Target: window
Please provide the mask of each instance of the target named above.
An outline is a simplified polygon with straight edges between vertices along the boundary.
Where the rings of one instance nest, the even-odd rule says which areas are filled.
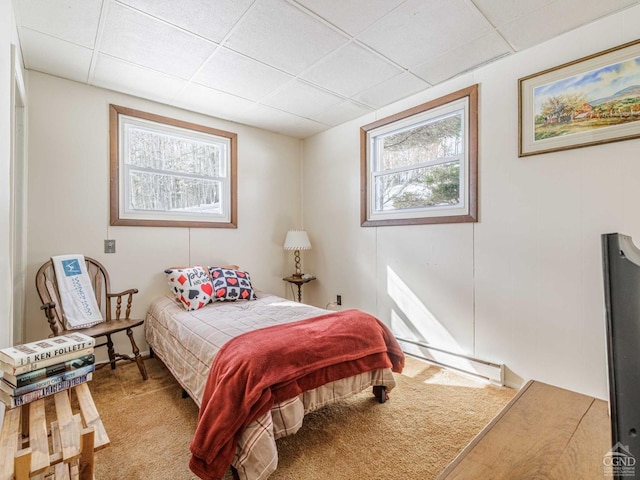
[[[111,225],[237,228],[236,190],[236,164],[237,138],[236,134],[113,105],[110,105],[111,202]]]
[[[466,89],[372,123],[361,128],[361,175],[362,181],[361,216],[362,226],[465,222],[477,222],[477,84]]]

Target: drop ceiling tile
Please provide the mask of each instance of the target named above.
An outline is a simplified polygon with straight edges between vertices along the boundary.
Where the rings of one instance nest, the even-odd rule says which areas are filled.
[[[198,83],[252,100],[259,100],[293,78],[292,76],[222,47],[219,47],[204,66],[196,75],[193,80]]]
[[[100,54],[97,59],[91,82],[92,85],[134,95],[168,104],[186,83],[187,81],[152,70],[122,61],[115,58]]]
[[[109,9],[100,46],[100,51],[109,55],[168,74],[187,79],[192,76],[195,72],[216,48],[215,44],[201,39],[134,10],[116,3],[111,3]]]
[[[347,42],[347,38],[328,26],[284,0],[258,0],[256,4],[234,29],[225,44],[229,48],[294,75],[298,74],[339,46]]]
[[[598,0],[556,0],[539,9],[530,12],[520,17],[499,26],[498,29],[515,50],[519,51],[542,42],[590,22],[598,18],[618,11],[637,3],[637,0],[609,0],[605,2]]]
[[[428,83],[409,72],[406,72],[389,79],[354,95],[353,99],[370,106],[374,108],[380,108],[401,99],[430,87]]]
[[[87,83],[92,58],[93,50],[71,43],[22,27],[19,31],[20,41],[26,68],[72,80],[83,83]]]
[[[426,81],[433,85],[437,84],[468,70],[504,56],[514,52],[497,33],[492,33],[473,41],[471,44],[451,50],[429,61],[412,68],[411,71]]]
[[[343,98],[310,85],[298,80],[291,81],[261,103],[295,115],[310,118],[315,114],[343,101]]]
[[[175,97],[171,104],[175,106],[209,115],[214,117],[235,120],[246,110],[254,106],[254,102],[200,85],[196,84],[190,83]]]
[[[304,118],[263,105],[256,105],[242,113],[238,120],[243,123],[267,130],[273,131],[297,138],[304,138],[320,132],[326,130],[329,126]]]
[[[336,126],[343,123],[365,115],[374,110],[371,108],[348,100],[340,104],[334,106],[314,116],[313,120],[332,126]]]
[[[301,76],[305,80],[337,93],[348,97],[364,89],[401,73],[401,69],[369,50],[355,43],[351,42],[335,51],[317,63]]]
[[[276,125],[273,131],[296,138],[303,139],[329,129],[326,125],[304,118],[297,117],[291,121]]]
[[[22,0],[15,2],[20,25],[85,47],[93,47],[97,33],[102,5],[102,0]]]
[[[357,36],[357,39],[404,67],[408,68],[427,61],[446,51],[463,45],[492,31],[492,27],[473,5],[465,0],[408,0]]]
[[[536,10],[544,9],[549,4],[556,0],[473,0],[474,3],[493,25],[497,27],[527,15]]]
[[[355,35],[395,8],[405,0],[353,0],[347,1],[325,0],[296,0],[296,2],[304,6],[332,24],[352,35]]]
[[[120,2],[141,10],[175,25],[219,43],[251,5],[255,0],[216,0],[215,2],[198,0],[181,0],[177,2],[173,0],[119,0]]]

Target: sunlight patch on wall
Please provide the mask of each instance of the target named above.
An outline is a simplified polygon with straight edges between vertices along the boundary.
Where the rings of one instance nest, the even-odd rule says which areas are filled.
[[[437,320],[435,316],[413,292],[405,282],[395,273],[391,267],[387,266],[387,293],[399,311],[392,310],[391,326],[394,332],[401,337],[427,343],[454,353],[465,353],[453,337],[441,323]]]
[[[391,329],[405,352],[438,364],[487,379],[496,384],[504,385],[504,366],[474,358],[466,354],[456,340],[427,307],[411,290],[407,284],[395,273],[391,267],[387,266],[387,293],[392,301],[390,316]]]

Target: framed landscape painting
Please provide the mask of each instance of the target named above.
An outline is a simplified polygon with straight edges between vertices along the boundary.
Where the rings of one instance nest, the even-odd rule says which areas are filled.
[[[640,137],[640,39],[527,77],[519,79],[519,157],[623,140]]]

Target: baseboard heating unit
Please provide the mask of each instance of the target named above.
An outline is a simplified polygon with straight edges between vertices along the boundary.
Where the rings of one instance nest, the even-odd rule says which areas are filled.
[[[504,372],[505,368],[504,364],[499,364],[476,358],[466,355],[445,350],[419,341],[396,337],[404,352],[415,357],[420,358],[437,365],[449,368],[478,377],[485,379],[494,384],[504,386]]]

